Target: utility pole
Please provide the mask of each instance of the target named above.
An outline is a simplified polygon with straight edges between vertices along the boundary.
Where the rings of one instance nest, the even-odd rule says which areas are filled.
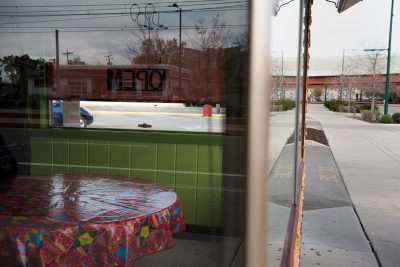
[[[130,8],[130,12],[132,21],[135,22],[143,31],[146,27],[148,30],[148,42],[146,50],[147,52],[147,62],[148,68],[150,65],[150,56],[151,34],[151,30],[167,29],[169,28],[161,24],[160,23],[160,18],[159,14],[155,9],[154,5],[151,3],[147,3],[144,7],[144,12],[141,12],[141,6],[137,4],[132,4]],[[137,12],[133,12],[133,8],[137,8]]]
[[[62,54],[66,55],[67,59],[67,64],[69,64],[69,55],[72,54],[73,54],[73,52],[69,52],[67,48],[66,52],[62,53]]]
[[[112,55],[105,55],[107,56],[103,56],[107,58],[107,65],[112,65],[111,58],[112,60]]]
[[[57,89],[56,90],[57,94],[59,94],[61,93],[60,86],[60,73],[59,50],[59,34],[58,30],[55,30],[56,48],[56,85]]]
[[[182,77],[181,75],[182,57],[182,44],[181,40],[182,28],[182,10],[179,6],[179,5],[175,3],[171,6],[177,8],[179,11],[179,96],[181,93],[182,88],[181,85],[181,81]],[[188,93],[187,91],[187,99],[189,98]]]
[[[387,68],[386,75],[385,92],[384,101],[385,99],[384,106],[384,115],[387,115],[388,113],[388,97],[389,93],[390,77],[390,66],[391,50],[391,46],[392,30],[393,10],[394,4],[394,0],[392,0],[391,5],[390,23],[389,34],[388,52],[387,59]]]

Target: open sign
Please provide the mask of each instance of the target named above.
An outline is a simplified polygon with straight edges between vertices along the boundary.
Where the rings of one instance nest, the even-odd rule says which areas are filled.
[[[165,89],[166,75],[166,69],[149,69],[151,68],[143,69],[136,69],[130,68],[128,69],[107,69],[107,89],[111,91],[112,90],[129,91],[162,91]]]

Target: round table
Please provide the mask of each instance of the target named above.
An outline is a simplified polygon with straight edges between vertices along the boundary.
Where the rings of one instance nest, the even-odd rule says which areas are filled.
[[[110,177],[87,175],[64,175],[60,174],[48,177],[18,177],[11,188],[6,192],[1,194],[0,205],[0,259],[3,266],[132,266],[134,261],[142,256],[162,250],[173,246],[172,235],[185,230],[182,209],[175,192],[169,188],[148,181],[136,179],[129,177]]]

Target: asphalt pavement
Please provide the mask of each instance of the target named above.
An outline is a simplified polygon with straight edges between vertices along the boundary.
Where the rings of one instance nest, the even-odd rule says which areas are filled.
[[[335,113],[327,110],[323,105],[315,104],[308,106],[308,117],[321,123],[329,142],[332,153],[350,197],[366,237],[370,242],[379,266],[400,266],[400,146],[400,125],[392,125],[372,124],[352,118],[348,118],[345,114]],[[340,236],[349,229],[340,228],[331,233]],[[337,264],[328,266],[344,266],[340,261],[339,256]]]
[[[94,117],[93,124],[89,125],[90,128],[124,129],[147,130],[170,131],[205,132],[222,133],[224,130],[225,114],[225,109],[221,108],[218,114],[216,108],[213,108],[211,117],[204,117],[202,107],[186,107],[180,103],[156,103],[134,102],[111,102],[89,101],[81,101],[81,106],[88,108]],[[152,127],[144,128],[138,126],[142,124],[146,124]]]
[[[390,104],[389,102],[388,109],[388,113],[391,114],[396,113],[400,113],[400,104]],[[384,111],[384,105],[382,104],[378,104],[379,107],[381,112],[383,113]]]

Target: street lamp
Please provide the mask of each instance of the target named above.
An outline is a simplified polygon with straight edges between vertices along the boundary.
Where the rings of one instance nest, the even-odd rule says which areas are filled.
[[[182,45],[181,41],[182,29],[182,10],[179,6],[178,4],[174,3],[173,2],[172,7],[173,7],[177,8],[179,12],[179,97],[181,94],[181,74],[182,56]],[[186,97],[188,98],[188,92]]]
[[[384,115],[387,115],[388,113],[388,96],[389,92],[390,76],[390,66],[391,48],[392,28],[393,13],[394,1],[395,0],[392,0],[391,5],[391,9],[390,22],[388,47],[387,66],[386,78],[385,89],[385,94],[384,111]]]

